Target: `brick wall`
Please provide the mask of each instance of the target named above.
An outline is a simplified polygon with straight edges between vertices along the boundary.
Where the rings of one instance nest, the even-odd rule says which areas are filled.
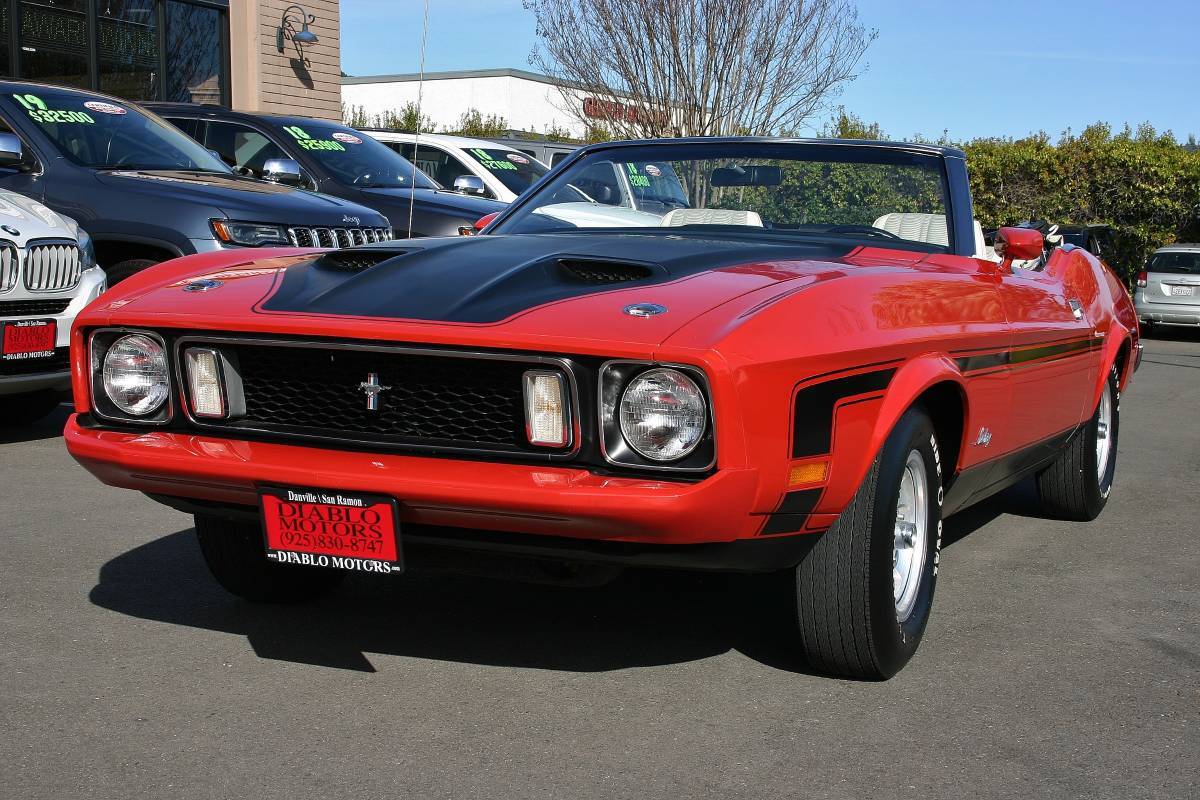
[[[305,0],[304,7],[317,18],[308,28],[319,37],[319,43],[302,47],[303,60],[299,57],[291,39],[285,40],[285,53],[279,53],[276,44],[276,34],[284,8],[291,4],[285,0],[230,0],[230,34],[233,108],[240,110],[293,114],[339,120],[341,115],[339,0]]]

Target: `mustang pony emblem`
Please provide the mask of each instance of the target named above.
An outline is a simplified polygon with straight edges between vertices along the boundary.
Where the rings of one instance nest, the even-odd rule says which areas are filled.
[[[377,411],[379,407],[379,395],[383,392],[391,389],[392,387],[380,384],[378,373],[369,373],[367,380],[359,384],[358,388],[366,393],[367,399],[367,410],[372,411]]]

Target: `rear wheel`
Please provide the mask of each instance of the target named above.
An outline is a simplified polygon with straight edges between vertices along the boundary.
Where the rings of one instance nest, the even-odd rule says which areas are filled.
[[[211,573],[218,583],[229,592],[251,601],[269,603],[295,603],[314,599],[336,588],[346,576],[343,571],[313,567],[277,564],[266,557],[261,528],[257,523],[240,522],[207,515],[195,515],[195,527],[200,548]]]
[[[62,400],[62,394],[53,390],[44,390],[25,394],[0,396],[0,427],[18,427],[28,425],[45,417],[55,410]]]
[[[849,506],[797,567],[794,585],[801,648],[810,665],[829,673],[857,678],[882,679],[893,676],[915,653],[929,617],[935,587],[941,538],[941,467],[935,432],[926,413],[916,407],[907,411],[889,437]]]
[[[1120,398],[1115,364],[1109,374],[1093,415],[1051,465],[1038,474],[1037,483],[1042,507],[1049,514],[1063,519],[1089,521],[1098,517],[1107,502],[1115,475],[1119,426]]]

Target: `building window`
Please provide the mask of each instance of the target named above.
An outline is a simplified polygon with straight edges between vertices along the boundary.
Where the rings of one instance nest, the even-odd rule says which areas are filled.
[[[175,0],[167,0],[165,7],[167,41],[166,54],[167,82],[165,99],[169,101],[220,104],[225,96],[222,38],[222,30],[225,20],[223,13],[215,8],[193,5]]]
[[[44,0],[40,3],[23,0],[19,5],[20,14],[19,31],[20,53],[20,77],[63,85],[87,88],[91,87],[87,13],[87,0]]]
[[[229,96],[228,59],[228,0],[4,0],[0,0],[0,75],[88,89],[95,89],[134,101],[161,100],[227,104]]]
[[[156,0],[105,0],[100,4],[98,23],[99,90],[132,100],[153,100],[159,97],[159,72],[160,68],[159,37]]]

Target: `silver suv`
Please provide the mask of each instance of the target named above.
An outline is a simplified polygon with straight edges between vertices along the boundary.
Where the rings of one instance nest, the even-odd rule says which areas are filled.
[[[72,218],[58,214],[35,200],[13,192],[0,189],[0,427],[27,424],[53,411],[70,385],[68,353],[72,323],[78,311],[105,291],[105,273],[96,265],[94,251],[88,236]]]
[[[1142,272],[1138,275],[1134,299],[1140,322],[1149,329],[1160,323],[1182,325],[1200,325],[1200,244],[1182,243],[1160,248],[1153,253]]]

